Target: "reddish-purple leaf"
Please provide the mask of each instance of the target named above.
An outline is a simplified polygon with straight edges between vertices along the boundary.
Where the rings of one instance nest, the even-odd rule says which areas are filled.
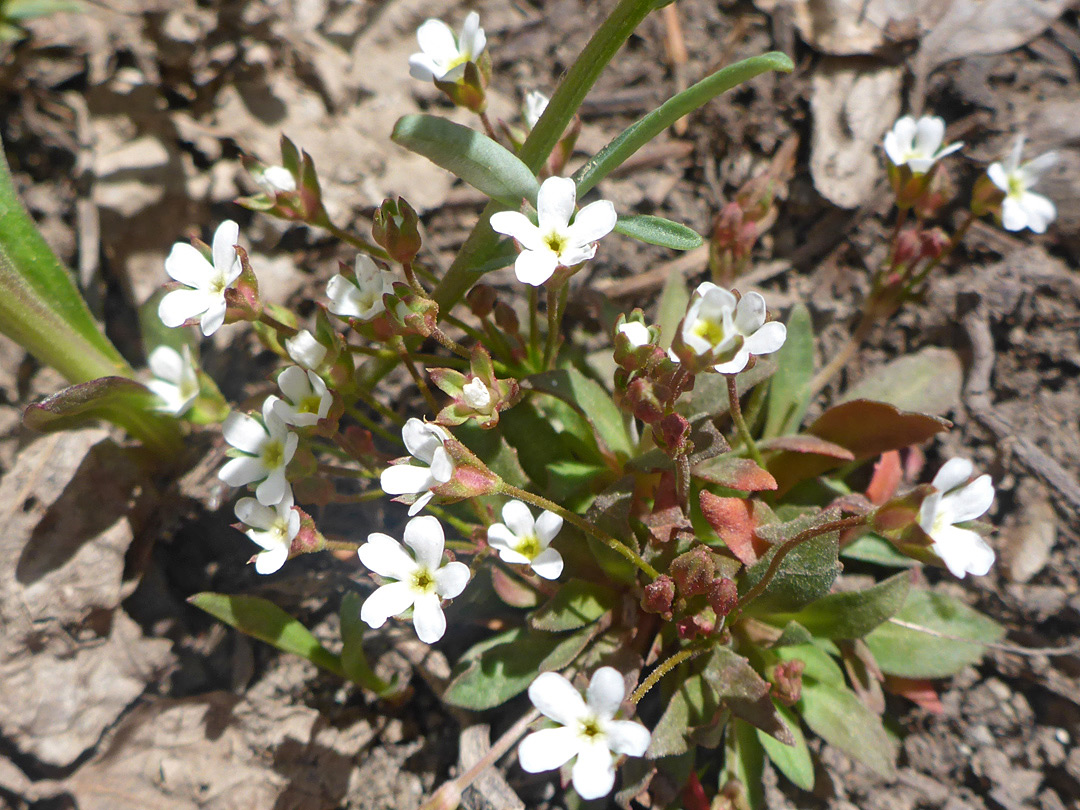
[[[825,456],[846,461],[855,460],[852,452],[844,447],[813,435],[790,435],[778,437],[759,443],[759,450],[778,450],[806,454]]]
[[[702,490],[699,497],[702,514],[720,538],[739,561],[748,566],[757,562],[759,555],[754,546],[754,522],[751,514],[749,501],[739,498],[727,498],[718,496],[706,490]]]
[[[692,470],[693,475],[706,481],[733,489],[750,492],[777,489],[777,483],[773,476],[750,459],[726,455],[722,455],[696,466]]]

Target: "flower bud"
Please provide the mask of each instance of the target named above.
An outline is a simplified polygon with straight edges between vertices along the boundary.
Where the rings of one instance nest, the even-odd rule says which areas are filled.
[[[676,628],[680,639],[690,641],[700,635],[708,635],[712,633],[715,626],[713,622],[701,616],[694,615],[683,618],[676,623]]]
[[[627,406],[636,418],[647,424],[653,424],[663,416],[663,406],[655,394],[651,381],[643,377],[638,377],[627,386],[625,400]]]
[[[727,577],[721,577],[713,580],[709,584],[706,594],[707,601],[718,618],[726,617],[736,606],[738,602],[738,591],[736,583]]]
[[[777,664],[773,671],[771,693],[774,698],[787,706],[792,706],[800,699],[802,687],[802,674],[805,668],[805,663],[797,658]]]
[[[436,331],[439,307],[437,303],[426,296],[419,295],[404,283],[396,282],[393,286],[393,293],[384,295],[386,311],[398,334],[413,334],[428,337]]]
[[[920,234],[920,245],[922,258],[933,260],[940,258],[948,246],[950,239],[941,228],[933,228]]]
[[[715,575],[715,562],[710,551],[704,546],[700,545],[675,558],[670,565],[670,573],[683,597],[688,598],[706,593]]]
[[[672,413],[661,418],[658,425],[659,429],[655,435],[665,452],[672,457],[687,455],[692,449],[693,445],[689,440],[691,426],[688,420],[680,414]]]
[[[418,214],[403,198],[399,197],[396,201],[387,197],[374,213],[372,229],[373,237],[377,243],[386,249],[390,256],[403,265],[411,264],[421,247],[421,239],[418,228]]]
[[[235,248],[237,256],[240,261],[242,270],[235,283],[224,291],[227,308],[226,322],[247,321],[257,321],[262,310],[259,294],[258,281],[252,268],[246,250],[238,244]]]
[[[520,331],[520,322],[514,310],[508,305],[503,302],[499,301],[494,306],[494,315],[495,321],[499,328],[511,335],[517,335]]]
[[[292,508],[300,514],[301,520],[299,531],[292,541],[289,553],[290,558],[301,554],[317,552],[326,548],[326,539],[318,530],[311,516],[298,506]]]
[[[892,264],[894,268],[909,267],[921,257],[921,241],[919,231],[914,228],[904,228],[897,236],[894,248]]]
[[[478,318],[482,319],[490,315],[495,305],[497,297],[496,289],[486,284],[477,284],[470,290],[466,296],[466,301],[472,313]]]
[[[642,609],[648,613],[659,614],[666,620],[670,620],[672,607],[675,596],[675,584],[673,579],[665,574],[661,574],[657,579],[645,586],[641,604]]]

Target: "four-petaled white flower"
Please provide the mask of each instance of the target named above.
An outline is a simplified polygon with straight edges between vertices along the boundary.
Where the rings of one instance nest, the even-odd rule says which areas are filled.
[[[637,321],[629,321],[618,327],[618,332],[626,336],[630,343],[634,347],[640,347],[649,344],[651,340],[649,329],[645,324]]]
[[[943,147],[945,123],[940,117],[932,116],[921,117],[917,120],[910,116],[904,116],[896,121],[891,131],[886,134],[884,141],[884,148],[889,159],[896,166],[907,165],[912,172],[918,174],[925,174],[936,161],[962,148],[964,142],[957,142]]]
[[[491,393],[486,384],[478,376],[465,384],[462,388],[462,398],[465,404],[471,409],[479,413],[488,413],[492,404],[492,398]]]
[[[290,358],[299,365],[307,369],[316,369],[321,365],[327,354],[327,349],[317,341],[309,330],[300,330],[292,337],[284,341],[285,348]]]
[[[262,505],[258,500],[248,497],[240,499],[235,506],[235,513],[238,519],[249,527],[245,532],[251,540],[264,549],[254,557],[255,568],[258,574],[271,574],[280,569],[288,557],[292,541],[299,532],[301,521],[300,513],[293,509],[293,496],[291,490],[287,490],[280,502],[274,506]]]
[[[518,745],[519,762],[525,771],[532,773],[559,768],[576,755],[577,759],[572,771],[573,786],[582,798],[588,800],[603,797],[613,789],[615,778],[614,762],[617,755],[643,756],[650,743],[651,733],[638,722],[614,720],[625,694],[624,677],[613,667],[600,667],[593,675],[588,687],[585,700],[565,677],[555,672],[542,673],[530,686],[528,692],[531,701],[544,715],[560,724],[559,728],[545,729],[530,734]]]
[[[450,26],[437,19],[428,19],[417,29],[417,38],[422,52],[413,54],[409,59],[410,75],[414,78],[425,81],[457,82],[463,77],[467,63],[476,61],[486,47],[486,37],[483,29],[479,27],[479,14],[474,11],[466,16],[461,32],[456,38]]]
[[[533,90],[528,92],[524,98],[523,113],[523,117],[530,130],[534,127],[543,113],[546,109],[550,99],[544,94],[538,91]]]
[[[507,563],[529,565],[536,574],[545,579],[555,580],[561,575],[564,563],[558,551],[550,547],[551,542],[563,527],[563,517],[549,511],[543,511],[535,521],[527,505],[517,500],[509,500],[502,509],[502,516],[505,523],[494,523],[488,529],[487,535],[489,544],[498,551],[500,558]]]
[[[266,192],[271,195],[294,192],[297,187],[295,178],[289,170],[282,166],[273,165],[265,168],[260,174],[256,175],[256,179]]]
[[[315,425],[326,416],[332,403],[332,396],[328,390],[326,384],[315,372],[291,365],[278,376],[278,385],[284,395],[284,399],[277,399],[274,404],[274,410],[277,416],[288,425],[299,427],[309,427]]]
[[[159,317],[166,326],[177,327],[194,318],[199,318],[203,335],[210,336],[223,324],[226,312],[225,292],[241,274],[242,268],[235,246],[238,242],[239,228],[234,221],[225,221],[216,229],[212,242],[212,264],[191,244],[175,243],[166,259],[165,268],[168,275],[185,287],[168,292],[161,300],[158,309]]]
[[[397,616],[412,608],[414,626],[420,640],[428,644],[436,643],[444,634],[447,625],[440,600],[454,598],[463,591],[470,578],[469,567],[461,562],[442,563],[445,540],[442,526],[434,516],[424,516],[411,519],[404,528],[404,543],[413,551],[411,556],[393,537],[380,533],[369,534],[367,542],[358,549],[358,556],[364,565],[384,579],[391,580],[374,591],[361,606],[361,619],[372,628],[379,628],[392,616]]]
[[[522,249],[515,263],[515,272],[518,280],[533,286],[540,286],[550,278],[558,267],[572,267],[593,258],[597,249],[596,242],[614,229],[617,217],[613,204],[605,200],[596,201],[579,210],[570,224],[576,205],[576,185],[571,178],[550,177],[540,186],[537,202],[538,225],[534,225],[525,214],[515,211],[496,212],[490,219],[491,226],[496,232],[513,237]]]
[[[747,293],[737,300],[732,293],[710,282],[704,282],[698,286],[681,326],[681,341],[699,357],[709,353],[722,360],[714,365],[714,371],[726,374],[736,374],[745,368],[751,355],[762,355],[774,352],[781,348],[786,338],[786,326],[777,322],[766,323],[766,305],[763,297],[755,292]],[[668,355],[676,362],[680,358],[671,350]]]
[[[925,498],[920,509],[918,524],[933,540],[932,550],[940,557],[952,574],[962,579],[968,573],[978,576],[986,575],[995,560],[995,552],[977,532],[955,525],[981,517],[990,507],[994,498],[994,488],[989,475],[983,475],[973,480],[974,468],[970,460],[955,458],[947,462],[934,477],[932,484],[936,491]]]
[[[1031,191],[1044,173],[1056,164],[1058,157],[1054,152],[1046,153],[1024,164],[1020,163],[1025,139],[1022,134],[1017,140],[1009,157],[1003,162],[997,162],[988,167],[988,175],[991,181],[1006,194],[1001,210],[1002,224],[1008,231],[1019,231],[1026,227],[1037,233],[1043,233],[1056,216],[1056,208],[1053,202],[1044,196]]]
[[[388,271],[382,269],[369,257],[363,254],[357,254],[354,266],[356,283],[340,274],[334,276],[328,281],[327,294],[330,301],[328,309],[334,315],[362,320],[368,320],[385,311],[383,295],[393,292],[393,275]]]
[[[147,387],[163,401],[160,410],[179,416],[188,410],[198,395],[200,386],[189,346],[183,345],[180,353],[168,346],[162,345],[154,349],[148,357],[148,365],[155,378],[146,383]]]
[[[410,418],[403,427],[402,436],[407,450],[420,465],[405,463],[393,465],[382,472],[380,482],[382,489],[389,495],[420,494],[410,507],[408,514],[412,516],[419,512],[433,497],[432,488],[451,480],[454,470],[454,464],[443,444],[448,435],[440,426],[423,422],[416,418]]]
[[[228,461],[219,472],[219,478],[231,486],[238,487],[260,481],[256,489],[257,501],[266,506],[276,506],[291,491],[286,478],[286,467],[294,455],[299,437],[290,431],[275,411],[277,397],[271,396],[263,403],[262,422],[249,415],[236,412],[231,413],[222,425],[222,434],[230,445],[246,454]]]

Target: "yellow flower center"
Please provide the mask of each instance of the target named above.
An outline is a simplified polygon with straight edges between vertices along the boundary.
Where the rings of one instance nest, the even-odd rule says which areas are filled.
[[[413,573],[413,588],[427,594],[435,589],[435,580],[430,571],[426,568],[422,568]]]
[[[565,236],[557,232],[553,232],[544,237],[544,242],[555,254],[560,255],[566,250],[568,242]]]
[[[595,718],[588,718],[581,721],[581,728],[580,732],[582,736],[590,740],[594,739],[597,737],[602,736],[603,732],[598,722]]]
[[[702,318],[696,321],[691,330],[692,334],[705,340],[712,346],[718,346],[723,343],[727,336],[722,323]]]
[[[531,560],[537,557],[542,551],[541,545],[538,537],[534,534],[530,534],[519,538],[514,550]]]
[[[284,447],[280,441],[270,441],[262,448],[261,458],[265,466],[269,469],[274,469],[284,465]]]
[[[321,401],[321,397],[317,394],[313,394],[304,398],[297,404],[297,411],[303,413],[318,414],[320,409]]]

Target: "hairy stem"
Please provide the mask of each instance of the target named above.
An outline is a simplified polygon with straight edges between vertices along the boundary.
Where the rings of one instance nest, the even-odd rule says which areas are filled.
[[[635,690],[629,698],[632,703],[637,704],[648,692],[654,686],[667,674],[680,664],[696,657],[705,651],[705,647],[685,647],[674,654],[660,664]]]
[[[729,410],[738,433],[752,459],[760,467],[765,468],[765,462],[750,432],[742,413],[739,397],[736,375],[726,375],[729,403]]]

